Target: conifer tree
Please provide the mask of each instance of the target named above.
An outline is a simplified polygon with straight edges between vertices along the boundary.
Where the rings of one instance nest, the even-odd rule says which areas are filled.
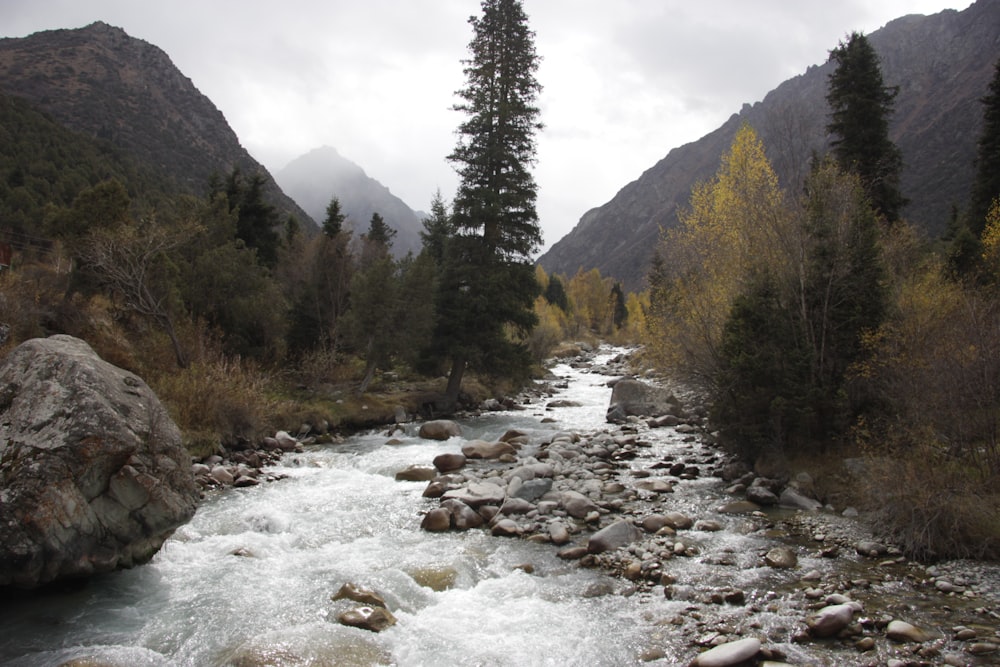
[[[836,68],[830,76],[827,98],[831,111],[831,120],[826,129],[834,136],[832,143],[834,154],[842,170],[858,175],[872,206],[876,212],[890,222],[898,221],[902,207],[907,203],[900,191],[899,185],[903,162],[901,153],[889,136],[889,122],[898,88],[884,86],[878,56],[864,34],[854,32],[830,53],[830,61],[836,62]]]
[[[508,331],[527,333],[536,322],[533,305],[539,290],[531,258],[542,240],[535,205],[537,190],[530,168],[536,155],[535,134],[541,127],[535,100],[541,88],[534,76],[539,62],[534,46],[534,36],[519,0],[483,0],[480,16],[469,18],[474,34],[469,46],[471,56],[465,63],[466,86],[457,92],[462,101],[453,108],[467,115],[458,128],[459,142],[449,157],[460,178],[452,209],[452,235],[448,238],[438,298],[437,355],[450,358],[451,366],[446,401],[455,404],[467,365],[491,373],[513,375],[526,369],[531,359],[524,343],[510,338]]]
[[[983,115],[983,128],[979,139],[976,160],[976,173],[968,215],[970,229],[978,238],[982,234],[992,202],[995,198],[1000,197],[1000,59],[995,65],[995,72],[987,94],[982,100],[984,106]]]

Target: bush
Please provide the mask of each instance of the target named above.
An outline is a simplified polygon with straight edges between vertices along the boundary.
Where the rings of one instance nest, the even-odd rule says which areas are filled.
[[[204,456],[220,444],[228,446],[243,442],[253,442],[274,426],[273,421],[280,407],[276,401],[269,399],[267,391],[268,377],[254,366],[238,358],[230,359],[221,356],[215,359],[194,361],[188,368],[159,375],[151,384],[159,397],[167,406],[172,417],[184,433],[185,443],[195,456]]]
[[[1000,558],[1000,494],[996,489],[996,480],[986,480],[977,476],[976,472],[947,457],[939,450],[930,446],[921,446],[907,452],[901,456],[870,458],[862,488],[866,504],[872,514],[876,530],[899,546],[908,557],[923,560],[954,558]]]

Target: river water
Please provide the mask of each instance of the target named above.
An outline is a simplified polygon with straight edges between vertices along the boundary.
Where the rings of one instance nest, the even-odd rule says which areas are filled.
[[[412,464],[428,464],[440,453],[461,451],[461,437],[442,442],[419,440],[411,426],[390,445],[386,433],[358,434],[343,444],[308,447],[304,453],[288,454],[271,472],[285,477],[276,482],[211,494],[188,525],[180,528],[148,565],[99,577],[76,590],[42,594],[0,604],[0,663],[18,666],[53,665],[105,666],[218,665],[480,665],[484,666],[686,664],[721,630],[748,631],[768,639],[796,664],[867,664],[789,641],[801,608],[783,602],[781,592],[805,570],[816,569],[827,575],[835,563],[802,550],[797,576],[762,566],[760,556],[775,540],[740,517],[715,516],[727,527],[719,532],[688,531],[684,538],[700,556],[670,560],[671,573],[680,581],[705,589],[727,585],[746,591],[746,605],[700,610],[689,601],[666,599],[661,585],[636,592],[628,582],[558,558],[554,546],[491,536],[486,532],[428,533],[418,529],[422,513],[438,504],[421,496],[426,483],[394,481],[394,473]],[[607,377],[561,363],[552,370],[566,382],[557,397],[579,405],[547,410],[541,403],[526,410],[490,414],[462,422],[464,438],[496,439],[510,428],[520,428],[539,440],[556,431],[593,432],[609,428],[604,419],[610,396]],[[380,592],[399,622],[380,634],[340,625],[335,616],[351,605],[330,598],[347,581]],[[719,479],[705,477],[679,485],[667,508],[705,517],[723,498]],[[673,429],[658,429],[650,435],[650,456],[710,457],[699,443]],[[599,366],[618,351],[604,349],[593,361]]]

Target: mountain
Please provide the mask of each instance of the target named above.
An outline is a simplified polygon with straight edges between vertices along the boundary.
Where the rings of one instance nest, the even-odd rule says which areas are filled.
[[[97,22],[81,29],[44,31],[22,38],[0,38],[0,92],[21,99],[69,129],[101,141],[139,162],[155,168],[183,192],[203,196],[213,174],[227,175],[237,165],[244,174],[261,173],[267,181],[266,197],[284,215],[294,215],[306,225],[316,227],[307,214],[277,187],[267,170],[247,153],[219,109],[184,76],[161,49],[105,23]]]
[[[879,55],[885,84],[899,87],[890,133],[905,159],[900,188],[911,202],[902,214],[928,236],[939,236],[945,229],[953,207],[966,205],[973,175],[976,144],[982,123],[981,98],[985,95],[1000,53],[1000,1],[980,0],[964,11],[949,10],[930,16],[908,16],[893,21],[867,37]],[[760,136],[783,187],[789,192],[799,191],[813,151],[824,153],[830,144],[825,128],[828,122],[827,81],[834,65],[825,62],[780,85],[757,104],[746,105],[719,128],[699,140],[677,148],[622,189],[609,202],[584,214],[574,229],[537,260],[547,272],[567,275],[594,268],[623,282],[627,289],[640,290],[661,229],[678,225],[677,212],[687,206],[693,184],[712,178],[740,125],[748,122]]]
[[[373,213],[378,212],[390,227],[398,231],[392,249],[395,256],[402,256],[411,251],[418,253],[421,246],[419,233],[423,228],[420,216],[379,182],[368,176],[360,166],[342,156],[332,147],[325,146],[313,150],[297,158],[275,173],[275,178],[280,187],[320,224],[326,217],[326,209],[334,195],[339,199],[342,213],[346,216],[345,227],[354,231],[356,236],[366,231]]]

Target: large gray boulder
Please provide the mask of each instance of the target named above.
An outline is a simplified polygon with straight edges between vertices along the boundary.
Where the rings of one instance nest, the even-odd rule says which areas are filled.
[[[67,335],[27,341],[12,351],[0,366],[0,586],[31,588],[60,579],[80,577],[138,564],[150,559],[175,529],[193,517],[199,495],[191,470],[190,457],[182,445],[180,432],[152,391],[139,377],[103,361],[85,342]]]
[[[611,422],[623,421],[626,416],[659,416],[667,414],[674,414],[680,410],[680,403],[674,394],[667,389],[651,385],[637,380],[624,379],[615,383],[610,401],[607,418]]]

